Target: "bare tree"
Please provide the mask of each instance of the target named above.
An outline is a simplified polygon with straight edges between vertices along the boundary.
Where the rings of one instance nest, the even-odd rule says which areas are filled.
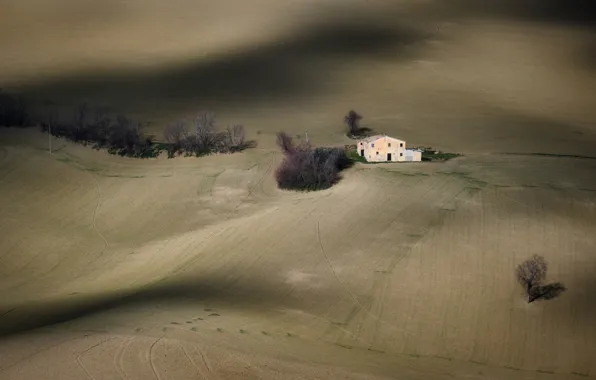
[[[90,132],[91,138],[95,143],[95,148],[100,148],[105,146],[109,144],[110,129],[112,126],[112,119],[106,107],[100,107],[95,110],[94,119],[92,123],[92,127]]]
[[[344,118],[344,122],[348,128],[348,134],[351,136],[356,136],[359,134],[360,130],[359,122],[362,118],[362,116],[357,113],[353,110],[350,110],[348,114]]]
[[[286,154],[290,154],[295,153],[296,149],[293,143],[292,137],[290,136],[286,133],[282,131],[277,134],[277,145],[281,148],[283,153]]]
[[[215,145],[215,141],[218,137],[216,136],[215,123],[215,114],[211,112],[206,111],[200,113],[195,119],[195,136],[198,150],[202,153],[206,153]]]
[[[528,304],[539,299],[552,299],[556,297],[566,290],[565,286],[560,283],[555,283],[546,285],[542,285],[542,283],[545,279],[548,267],[548,265],[542,256],[535,255],[525,261],[517,267],[516,274],[518,282],[523,286],[528,298]]]
[[[245,143],[245,129],[243,125],[237,124],[232,126],[232,128],[228,127],[227,129],[227,133],[229,141],[229,147],[233,150],[237,150],[241,148]]]
[[[178,150],[178,148],[182,147],[183,140],[184,140],[188,137],[188,133],[186,123],[182,121],[179,121],[174,123],[167,125],[164,131],[164,138],[167,143],[176,146]]]

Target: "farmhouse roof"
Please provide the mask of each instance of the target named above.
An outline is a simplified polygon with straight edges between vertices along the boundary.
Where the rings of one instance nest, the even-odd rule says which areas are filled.
[[[362,140],[361,141],[368,143],[373,142],[380,139],[384,137],[387,137],[391,139],[402,141],[400,139],[392,137],[385,135],[375,135],[373,136],[372,136],[365,138]]]
[[[381,135],[373,135],[375,136],[370,136],[361,140],[367,143],[375,141],[385,136]]]

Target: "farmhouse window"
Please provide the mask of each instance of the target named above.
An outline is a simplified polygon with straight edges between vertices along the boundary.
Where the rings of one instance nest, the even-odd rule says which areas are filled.
[[[379,153],[377,150],[376,154],[378,155]]]
[[[388,147],[391,147],[391,143],[388,143]]]
[[[374,148],[375,144],[373,143],[371,146]]]
[[[403,147],[403,143],[400,143],[400,147]]]
[[[400,156],[403,156],[403,153],[400,153]]]

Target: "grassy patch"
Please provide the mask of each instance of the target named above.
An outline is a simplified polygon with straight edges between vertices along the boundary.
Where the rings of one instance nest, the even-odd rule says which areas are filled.
[[[461,154],[453,153],[441,152],[439,151],[429,150],[426,149],[422,151],[421,157],[422,161],[438,162],[442,162],[461,156]]]
[[[145,178],[145,176],[141,175],[123,175],[111,174],[107,174],[102,176],[105,176],[103,177],[116,178],[129,178],[134,179]]]
[[[426,177],[430,176],[429,174],[420,172],[399,172],[386,170],[389,172],[396,173],[406,176],[411,177]]]
[[[554,374],[555,372],[551,370],[543,370],[540,369],[536,370],[537,372],[547,374]]]
[[[587,159],[596,159],[596,156],[575,155],[571,154],[561,154],[545,153],[541,153],[538,152],[534,153],[502,153],[500,154],[507,155],[528,156],[552,157],[555,158],[566,158]]]
[[[347,149],[346,154],[348,157],[350,159],[355,162],[368,163],[369,163],[365,158],[365,157],[359,155],[357,151],[353,150],[348,150]]]
[[[81,169],[84,171],[91,172],[100,172],[101,170],[101,169],[93,167],[86,167]]]

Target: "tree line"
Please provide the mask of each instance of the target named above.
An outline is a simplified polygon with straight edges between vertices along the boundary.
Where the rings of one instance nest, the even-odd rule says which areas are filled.
[[[11,127],[26,127],[37,124],[43,132],[97,149],[106,149],[109,153],[128,157],[145,158],[156,157],[165,150],[170,158],[180,155],[191,156],[201,156],[216,153],[233,153],[255,146],[255,141],[246,141],[246,130],[242,124],[233,125],[221,130],[217,129],[215,113],[202,110],[193,120],[182,120],[166,125],[163,131],[163,141],[158,141],[155,136],[146,132],[143,123],[121,114],[110,113],[106,108],[92,108],[86,103],[81,103],[75,107],[70,117],[63,118],[54,111],[50,111],[41,117],[34,118],[30,112],[26,101],[21,97],[8,94],[0,89],[0,126]]]

